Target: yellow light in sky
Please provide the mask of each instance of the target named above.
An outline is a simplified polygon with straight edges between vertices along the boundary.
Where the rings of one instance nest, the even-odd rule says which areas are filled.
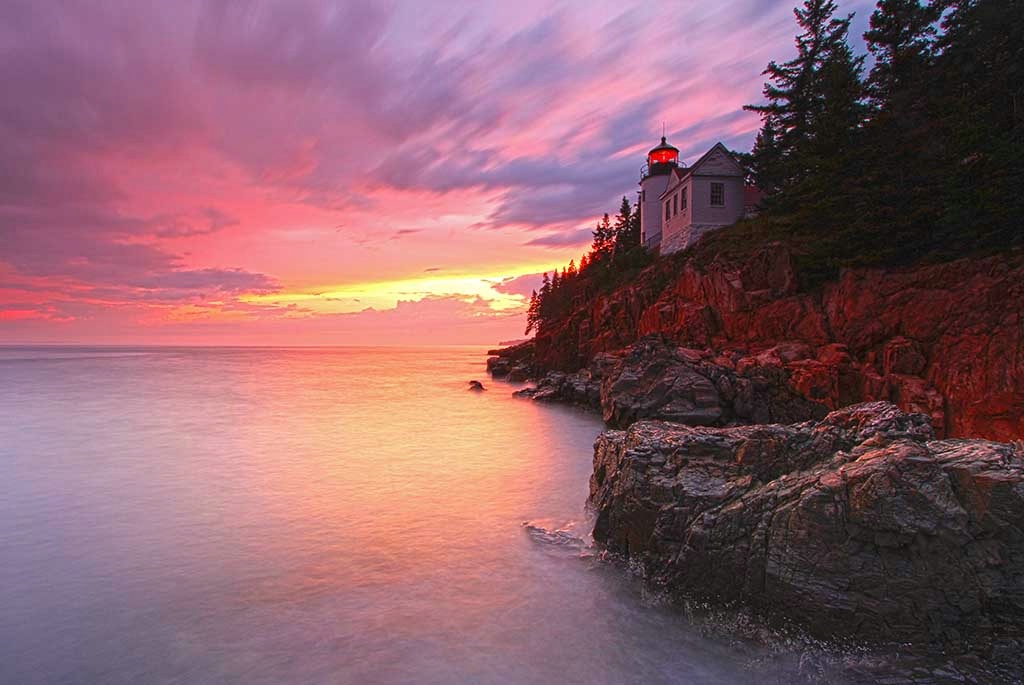
[[[479,298],[488,302],[491,308],[497,311],[510,310],[523,307],[527,299],[521,296],[499,292],[493,287],[510,276],[506,272],[498,274],[434,276],[387,281],[325,286],[300,292],[286,292],[261,295],[248,295],[241,297],[243,301],[256,304],[294,304],[317,313],[347,313],[360,311],[369,307],[380,310],[394,308],[399,300],[419,300],[431,296],[457,296],[469,298]],[[517,270],[522,274],[553,270],[553,265]]]

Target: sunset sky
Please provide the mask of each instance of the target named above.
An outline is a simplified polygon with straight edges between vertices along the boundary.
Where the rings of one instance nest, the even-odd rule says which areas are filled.
[[[579,257],[590,241],[590,229],[603,211],[614,212],[622,195],[635,199],[640,165],[665,126],[669,138],[690,163],[719,139],[731,148],[749,150],[759,119],[740,107],[759,100],[765,63],[793,56],[793,1],[771,2],[506,2],[241,3],[229,2],[54,2],[6,0],[0,11],[0,343],[42,342],[192,344],[486,344],[522,337],[524,301],[541,272]],[[853,34],[862,33],[873,2],[840,3],[842,11],[857,11]]]

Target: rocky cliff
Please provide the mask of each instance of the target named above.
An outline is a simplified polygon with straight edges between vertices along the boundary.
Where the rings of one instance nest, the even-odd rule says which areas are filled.
[[[738,260],[680,255],[659,260],[623,287],[581,301],[559,322],[548,322],[531,343],[493,352],[487,366],[495,376],[538,381],[518,394],[536,399],[566,401],[599,408],[610,427],[596,442],[590,501],[597,514],[593,537],[604,548],[642,569],[647,581],[676,598],[740,605],[795,622],[816,636],[920,643],[1024,668],[1024,457],[1021,446],[965,437],[1010,441],[1024,434],[1024,252],[895,270],[847,270],[835,281],[813,289],[801,287],[791,254],[781,245],[768,245]]]
[[[837,410],[818,422],[721,428],[690,427],[666,422],[637,422],[626,431],[607,431],[596,441],[590,499],[597,512],[594,539],[642,567],[648,580],[664,588],[671,596],[743,604],[792,620],[816,635],[948,645],[985,651],[1010,648],[1018,656],[1024,629],[1024,457],[1012,445],[976,440],[935,440],[929,418],[880,402]]]
[[[1024,435],[1024,256],[1019,252],[899,270],[847,270],[835,281],[813,290],[801,289],[789,250],[781,245],[768,245],[739,262],[716,258],[705,264],[685,256],[661,260],[624,287],[579,303],[570,316],[537,334],[532,370],[574,372],[600,361],[601,353],[618,353],[645,337],[655,336],[700,357],[731,375],[742,376],[757,368],[782,380],[781,394],[794,393],[826,411],[860,401],[887,400],[908,411],[925,413],[939,436],[966,436],[1005,440]]]

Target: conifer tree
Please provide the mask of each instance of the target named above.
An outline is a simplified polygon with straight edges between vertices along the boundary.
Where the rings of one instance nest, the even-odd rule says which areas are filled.
[[[614,230],[611,224],[609,215],[605,213],[593,232],[593,240],[591,248],[591,261],[597,261],[611,254],[614,248],[615,235]]]
[[[540,332],[545,326],[546,322],[550,320],[550,315],[552,299],[552,285],[548,273],[544,272],[542,275],[542,282],[541,287],[538,293],[537,309],[535,319],[535,331]]]
[[[641,230],[641,219],[639,203],[634,205],[629,232],[630,238],[628,242],[634,246],[641,246],[642,231]]]
[[[781,143],[776,132],[774,118],[765,117],[761,128],[756,137],[750,160],[752,182],[756,185],[768,196],[775,194],[783,183],[782,157],[783,155]]]
[[[538,294],[540,302],[544,301],[550,293],[551,289],[551,285],[548,273],[544,272],[542,276],[542,283],[541,288]]]
[[[640,244],[639,223],[639,213],[624,195],[618,213],[615,218],[615,222],[613,226],[614,236],[613,252],[617,256],[621,256]]]
[[[853,135],[863,118],[861,74],[863,57],[855,57],[846,41],[852,14],[842,18],[835,18],[836,5],[832,0],[806,0],[802,8],[793,9],[797,22],[804,31],[796,37],[797,57],[785,63],[770,62],[764,73],[769,79],[763,91],[767,104],[749,105],[744,108],[761,114],[763,125],[754,154],[758,178],[770,192],[787,191],[792,199],[800,185],[809,179],[822,182],[821,173],[835,155],[851,145]]]
[[[531,295],[527,312],[527,325],[525,330],[525,334],[528,335],[538,327],[539,300],[537,291],[534,289]]]
[[[941,145],[946,167],[942,187],[943,241],[959,252],[970,249],[979,242],[1005,246],[1024,242],[1020,220],[1024,210],[1024,114],[1024,9],[1020,0],[946,0],[950,10],[942,20],[943,35],[938,39],[930,110],[936,142]]]
[[[870,19],[870,28],[864,35],[868,48],[875,60],[867,81],[867,90],[873,107],[877,110],[907,109],[896,101],[900,97],[919,92],[919,79],[923,78],[932,58],[937,24],[942,12],[942,6],[936,2],[921,3],[917,0],[880,0]]]
[[[944,175],[944,164],[929,109],[934,77],[934,49],[937,22],[943,10],[937,2],[926,4],[913,0],[879,0],[870,20],[870,28],[863,36],[875,61],[864,88],[870,105],[869,120],[861,137],[857,155],[846,155],[843,161],[852,168],[850,188],[859,199],[853,213],[857,218],[850,227],[882,247],[875,254],[886,259],[886,253],[897,254],[908,244],[921,241],[921,233],[932,233],[938,218],[938,204],[934,199],[942,194],[939,186]]]

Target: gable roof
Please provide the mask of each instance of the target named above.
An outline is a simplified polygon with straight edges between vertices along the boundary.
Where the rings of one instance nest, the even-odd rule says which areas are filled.
[[[675,167],[672,171],[669,177],[669,181],[663,193],[659,196],[659,200],[662,200],[673,191],[692,173],[692,167]]]
[[[720,142],[718,142],[699,159],[694,164],[691,168],[691,172],[696,170],[710,158],[714,152],[720,150],[732,164],[737,172],[741,175],[744,173],[742,167],[731,152]]]
[[[695,175],[702,165],[710,159],[716,151],[721,151],[724,155],[732,164],[739,175],[743,175],[743,169],[734,156],[721,142],[717,142],[690,167],[679,167],[675,168],[670,176],[670,180],[666,189],[658,199],[662,199],[677,187],[684,180],[689,176]]]

